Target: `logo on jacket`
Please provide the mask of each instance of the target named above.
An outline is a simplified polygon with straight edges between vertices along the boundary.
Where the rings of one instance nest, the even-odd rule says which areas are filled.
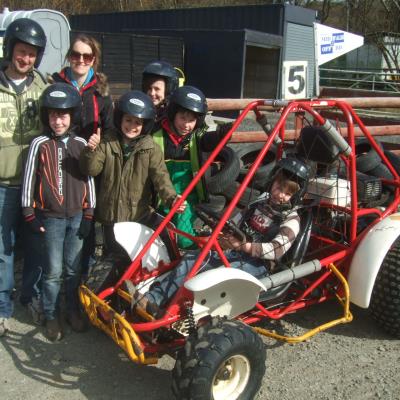
[[[63,173],[62,169],[63,151],[61,147],[59,149],[58,147],[57,161],[58,161],[57,165],[58,169],[58,175],[57,173],[58,179],[58,194],[61,196],[63,196]]]

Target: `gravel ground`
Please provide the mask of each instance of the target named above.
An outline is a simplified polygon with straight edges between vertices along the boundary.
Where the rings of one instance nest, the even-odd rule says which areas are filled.
[[[11,331],[7,337],[0,339],[0,399],[5,400],[28,399],[32,400],[63,399],[73,400],[84,399],[130,399],[165,400],[173,398],[170,388],[170,371],[173,367],[174,361],[165,355],[156,366],[140,366],[130,362],[122,351],[102,332],[92,327],[85,333],[79,334],[72,332],[66,326],[66,336],[60,343],[51,343],[44,338],[42,328],[29,324],[29,314],[17,303],[15,313],[11,323]],[[338,326],[315,336],[306,342],[292,345],[265,338],[265,350],[267,354],[267,370],[257,399],[322,399],[363,399],[400,399],[400,341],[387,336],[377,327],[364,310],[353,307],[354,319],[352,323]],[[338,317],[341,311],[335,303],[327,303],[291,316],[285,320],[278,322],[278,328],[289,335],[298,335],[315,326]]]

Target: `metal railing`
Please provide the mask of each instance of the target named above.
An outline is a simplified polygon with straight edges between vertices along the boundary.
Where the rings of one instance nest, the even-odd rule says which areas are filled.
[[[362,89],[374,91],[400,92],[400,73],[392,73],[384,71],[365,71],[357,70],[339,69],[319,68],[320,76],[320,86],[331,87],[345,88]]]

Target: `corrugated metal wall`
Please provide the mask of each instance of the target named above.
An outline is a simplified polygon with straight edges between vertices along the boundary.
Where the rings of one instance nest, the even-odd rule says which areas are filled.
[[[310,97],[315,95],[315,61],[314,38],[314,33],[313,26],[308,26],[291,23],[287,23],[286,26],[284,38],[284,48],[283,61],[308,61],[307,80],[307,96]]]
[[[95,31],[101,29],[110,32],[116,32],[128,29],[134,29],[139,30],[146,29],[173,30],[182,29],[197,30],[202,29],[211,30],[216,29],[220,30],[229,29],[237,30],[246,29],[252,29],[279,35],[283,35],[283,19],[284,5],[253,5],[249,6],[234,6],[181,9],[159,10],[101,14],[89,15],[73,15],[69,18],[72,29],[91,30]],[[302,13],[304,9],[296,7],[298,13]]]
[[[267,99],[276,98],[277,94],[278,80],[278,76],[280,49],[267,48],[252,46],[246,46],[245,71],[243,90],[243,98],[263,98]]]

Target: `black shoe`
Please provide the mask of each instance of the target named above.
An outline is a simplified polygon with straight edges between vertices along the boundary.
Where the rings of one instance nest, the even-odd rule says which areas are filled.
[[[86,321],[80,313],[79,311],[74,311],[69,314],[66,319],[67,323],[71,326],[72,330],[79,333],[83,332],[87,330],[87,325]]]
[[[46,337],[52,342],[61,340],[63,337],[63,332],[59,323],[58,319],[57,318],[55,319],[47,320],[45,330],[46,328]]]

